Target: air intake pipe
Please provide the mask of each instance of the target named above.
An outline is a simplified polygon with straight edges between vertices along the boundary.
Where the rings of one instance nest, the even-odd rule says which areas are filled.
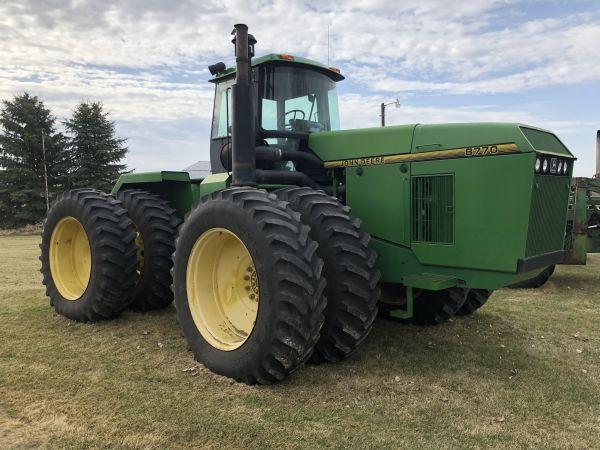
[[[304,173],[296,171],[274,170],[257,170],[257,178],[259,182],[267,184],[281,184],[302,186],[306,186],[315,189],[322,189],[323,187],[318,185],[318,184]]]
[[[232,32],[236,58],[236,75],[235,82],[232,87],[232,132],[232,186],[256,186],[255,141],[255,131],[251,68],[251,59],[256,40],[249,34],[247,24],[236,24]]]
[[[323,168],[323,161],[316,156],[310,153],[296,150],[289,150],[274,146],[257,146],[254,150],[256,163],[267,162],[292,161],[295,163],[303,163],[315,168]],[[225,145],[221,150],[220,157],[222,165],[229,171],[232,166],[231,148],[229,145]]]

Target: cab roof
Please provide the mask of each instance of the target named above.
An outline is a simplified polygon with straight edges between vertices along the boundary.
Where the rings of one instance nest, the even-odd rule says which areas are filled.
[[[316,61],[300,57],[287,54],[268,54],[263,56],[254,58],[252,60],[252,67],[256,67],[265,64],[275,62],[279,64],[286,64],[300,66],[307,66],[320,72],[330,77],[334,82],[342,81],[344,78],[336,67],[329,67]],[[235,66],[226,68],[227,69],[208,81],[217,83],[223,79],[229,78],[234,74],[236,70]]]

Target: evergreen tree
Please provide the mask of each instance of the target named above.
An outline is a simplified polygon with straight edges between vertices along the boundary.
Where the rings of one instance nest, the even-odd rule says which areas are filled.
[[[69,135],[68,148],[71,166],[69,172],[69,188],[92,187],[107,191],[111,189],[118,177],[125,170],[126,165],[120,163],[127,153],[128,149],[125,145],[126,140],[115,137],[115,126],[113,121],[109,120],[108,113],[103,111],[103,106],[100,102],[83,103],[78,105],[75,109],[72,118],[64,122],[67,134]]]
[[[12,101],[3,101],[0,118],[0,227],[11,228],[42,221],[46,213],[44,165],[46,165],[50,202],[58,191],[63,189],[64,176],[66,165],[64,136],[55,129],[55,118],[38,97],[25,93],[14,97]],[[43,153],[42,139],[45,146],[45,158]]]

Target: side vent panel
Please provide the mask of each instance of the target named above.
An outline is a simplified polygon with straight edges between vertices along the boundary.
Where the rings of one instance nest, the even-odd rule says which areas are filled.
[[[427,176],[416,176],[412,178],[412,242],[447,244],[454,244],[454,175],[429,175]]]

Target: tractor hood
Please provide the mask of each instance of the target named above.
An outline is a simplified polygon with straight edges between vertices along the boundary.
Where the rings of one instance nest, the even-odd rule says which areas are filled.
[[[469,123],[467,124],[446,124],[424,125],[418,124],[314,133],[309,136],[309,147],[325,162],[327,167],[366,165],[396,162],[406,159],[414,159],[417,153],[420,159],[432,159],[467,156],[484,156],[500,153],[522,153],[535,152],[549,154],[574,159],[573,155],[561,141],[551,132],[526,125],[515,123]]]

